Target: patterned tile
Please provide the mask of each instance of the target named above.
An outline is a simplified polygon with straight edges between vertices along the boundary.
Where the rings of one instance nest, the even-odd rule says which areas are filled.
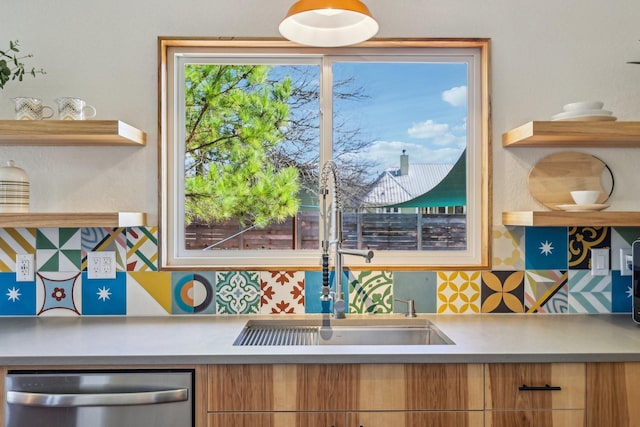
[[[482,272],[481,278],[482,282],[482,287],[481,291],[482,299],[482,313],[524,313],[524,271],[492,271],[490,272]]]
[[[447,271],[443,272],[438,272],[438,313],[480,313],[481,285],[481,273],[478,271],[471,272],[459,271]]]
[[[621,276],[619,271],[612,271],[612,298],[611,311],[614,313],[632,313],[632,276]]]
[[[143,271],[139,272],[127,272],[127,316],[165,316],[172,313],[172,273],[168,272],[156,272]]]
[[[525,311],[529,313],[566,313],[568,310],[568,275],[566,270],[527,270],[525,273]]]
[[[210,272],[194,273],[173,272],[172,275],[172,308],[171,312],[174,314],[211,314],[215,313],[215,304],[213,303],[215,296],[214,284],[215,282],[215,274]]]
[[[268,272],[261,272],[260,277],[261,296],[260,313],[265,314],[304,314],[305,296],[305,277],[304,272],[298,271],[270,271]]]
[[[0,275],[0,316],[34,316],[36,313],[36,285],[35,281],[29,282],[16,282],[16,275],[12,272],[2,272]]]
[[[81,272],[48,272],[46,273],[37,273],[37,279],[38,284],[36,293],[38,310],[36,315],[68,316],[71,315],[80,315],[81,299]]]
[[[11,272],[15,271],[16,261],[16,254],[36,254],[36,228],[0,228],[0,272]]]
[[[157,227],[132,227],[127,230],[126,236],[127,238],[127,252],[126,257],[127,271],[158,271],[158,242],[157,235],[158,231]]]
[[[620,257],[620,250],[623,249],[628,250],[631,254],[632,242],[627,241],[627,237],[619,232],[622,231],[624,233],[628,231],[627,229],[632,228],[637,231],[640,231],[640,228],[632,227],[616,227],[611,229],[611,270],[620,270],[621,266]],[[636,235],[640,237],[640,234]]]
[[[568,300],[570,313],[610,313],[612,305],[612,285],[611,276],[593,276],[589,270],[569,270],[568,283],[569,287],[569,296]]]
[[[81,271],[81,232],[79,228],[38,228],[36,234],[36,270],[46,272],[77,272]]]
[[[560,269],[564,270],[568,268],[568,255],[567,240],[568,236],[566,227],[525,227],[525,260],[526,270]]]
[[[127,296],[126,293],[126,273],[117,271],[115,279],[88,279],[87,272],[82,272],[82,315],[126,315]]]
[[[424,272],[393,272],[393,297],[405,300],[412,299],[415,301],[415,310],[419,313],[437,313],[437,273],[430,271]],[[394,301],[393,308],[393,313],[406,313],[406,304]]]
[[[114,228],[92,227],[90,228],[82,228],[81,233],[82,265],[82,271],[86,271],[87,265],[87,252],[108,251],[115,252],[116,258],[116,271],[126,271],[126,237],[125,228]]]
[[[362,271],[360,272],[350,272],[349,277],[349,300],[347,301],[349,313],[392,313],[393,305],[393,290],[392,273],[389,271]],[[354,281],[352,274],[356,277]]]
[[[242,271],[236,271],[234,272],[216,272],[216,312],[220,314],[257,314],[260,310],[260,278],[258,272]]]
[[[571,227],[569,230],[569,269],[575,270],[580,269],[591,269],[591,249],[598,248],[611,248],[611,242],[610,227]]]
[[[511,226],[495,225],[493,228],[493,244],[492,249],[493,253],[492,266],[492,270],[523,270],[525,266],[524,250],[524,227],[515,227]]]
[[[615,232],[630,246],[636,240],[640,238],[640,227],[614,227]]]

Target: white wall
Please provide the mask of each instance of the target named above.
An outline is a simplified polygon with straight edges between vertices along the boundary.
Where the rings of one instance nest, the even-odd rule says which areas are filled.
[[[3,0],[0,15],[0,50],[12,39],[19,39],[24,51],[35,55],[28,63],[46,68],[48,75],[7,86],[0,94],[0,119],[13,119],[11,96],[36,96],[51,102],[58,96],[80,96],[98,108],[98,119],[121,119],[148,132],[148,147],[94,147],[0,147],[0,160],[14,159],[32,178],[32,211],[88,211],[119,210],[148,211],[152,225],[157,221],[157,36],[217,36],[278,37],[277,24],[293,0],[92,0]],[[499,223],[502,210],[525,210],[542,208],[527,192],[527,174],[532,165],[542,157],[560,149],[502,149],[501,133],[530,120],[543,120],[560,111],[563,104],[581,100],[600,100],[622,120],[640,120],[640,65],[627,65],[628,60],[640,60],[640,2],[634,0],[597,1],[593,0],[447,0],[367,0],[368,6],[381,23],[380,37],[487,37],[492,39],[493,168],[494,187],[494,223]],[[616,210],[640,210],[640,192],[636,183],[639,149],[580,149],[602,158],[612,169],[617,183],[610,202]]]

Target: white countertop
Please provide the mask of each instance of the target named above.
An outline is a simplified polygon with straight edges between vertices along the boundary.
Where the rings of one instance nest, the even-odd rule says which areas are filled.
[[[250,363],[418,363],[563,362],[640,361],[640,329],[631,319],[630,315],[593,315],[481,314],[477,315],[419,315],[418,318],[429,319],[453,341],[455,345],[401,346],[382,345],[378,346],[277,346],[249,347],[233,346],[234,341],[249,319],[320,319],[319,315],[295,316],[214,316],[128,317],[58,317],[0,318],[0,366],[58,365],[123,365]],[[367,319],[383,317],[401,317],[397,315],[353,315],[352,318]]]

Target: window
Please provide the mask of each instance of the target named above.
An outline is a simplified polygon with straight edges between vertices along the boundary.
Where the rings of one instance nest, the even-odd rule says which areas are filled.
[[[355,47],[335,49],[301,47],[288,42],[261,40],[160,40],[160,248],[162,268],[276,268],[314,268],[320,266],[320,244],[324,228],[333,223],[324,217],[319,195],[322,167],[329,159],[336,164],[339,177],[337,191],[343,213],[343,247],[375,250],[374,262],[366,268],[487,268],[489,256],[489,181],[488,40],[419,40],[369,41]],[[357,268],[364,261],[349,258],[346,265]]]

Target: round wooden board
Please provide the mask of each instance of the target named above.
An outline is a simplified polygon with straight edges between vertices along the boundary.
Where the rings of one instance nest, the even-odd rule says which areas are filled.
[[[607,200],[613,190],[613,177],[611,171],[603,161],[589,154],[577,152],[560,152],[548,156],[542,159],[531,169],[528,179],[528,187],[533,198],[550,209],[559,210],[558,205],[565,205],[575,203],[572,198],[570,192],[576,190],[599,190],[602,194],[595,203],[602,204]]]

